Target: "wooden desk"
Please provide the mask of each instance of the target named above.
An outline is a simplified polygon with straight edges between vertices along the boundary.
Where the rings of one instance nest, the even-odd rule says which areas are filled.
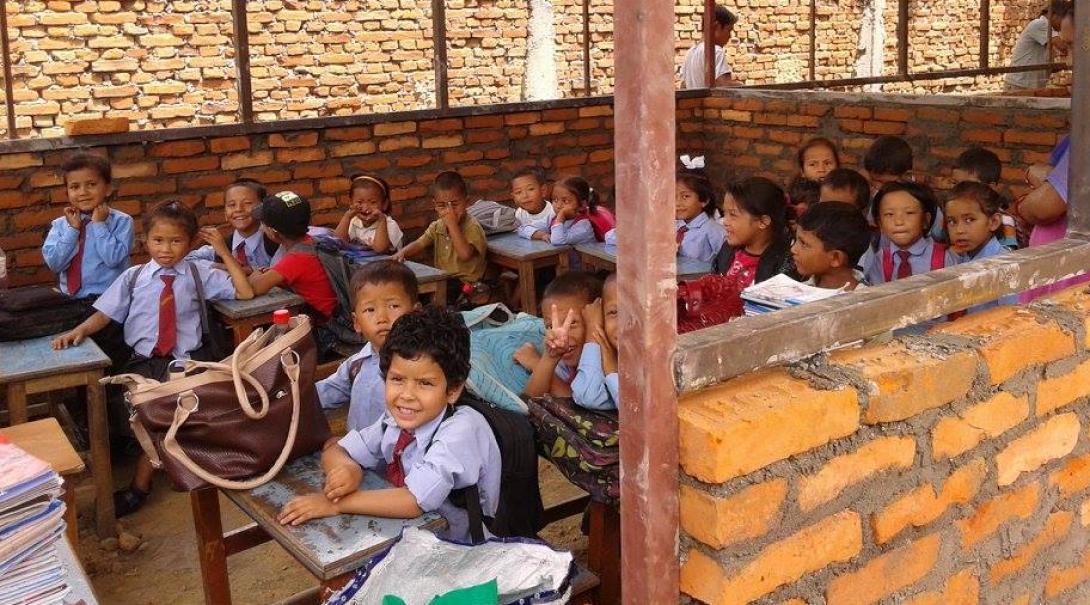
[[[82,601],[85,605],[97,605],[98,602],[87,575],[80,562],[73,546],[64,538],[56,542],[56,554],[66,574],[66,581],[70,589],[69,593],[64,599],[64,605],[76,604]]]
[[[212,301],[211,305],[227,326],[233,333],[234,343],[236,347],[258,327],[271,324],[273,312],[279,309],[288,309],[296,313],[303,308],[305,301],[301,296],[282,288],[274,288],[265,294],[249,300],[220,300]]]
[[[48,418],[0,429],[0,434],[31,455],[44,461],[61,476],[64,482],[63,500],[66,506],[65,516],[67,536],[72,545],[78,544],[78,528],[75,497],[75,488],[71,476],[81,473],[85,468],[83,461],[73,447],[60,425],[55,418]]]
[[[404,265],[412,271],[417,279],[420,294],[430,294],[432,298],[432,303],[439,307],[444,307],[448,304],[446,283],[452,276],[451,274],[431,266],[405,259]],[[376,256],[356,261],[353,263],[359,265],[382,260],[390,260],[391,256]]]
[[[229,605],[231,600],[226,557],[270,540],[275,540],[288,551],[321,582],[323,600],[346,583],[353,572],[377,552],[387,547],[407,525],[435,530],[445,526],[445,520],[437,514],[429,514],[413,519],[389,519],[359,515],[343,515],[310,521],[298,527],[283,526],[276,521],[277,511],[294,496],[320,491],[323,480],[319,453],[289,463],[273,481],[251,491],[224,491],[224,495],[256,522],[223,534],[217,489],[205,488],[190,492],[206,604]],[[380,489],[390,486],[376,473],[366,471],[362,489]]]
[[[584,244],[576,246],[576,250],[580,255],[582,261],[589,269],[596,270],[615,271],[617,255],[617,246],[600,243]],[[712,264],[679,256],[677,260],[677,276],[678,280],[687,279],[694,279],[712,273]]]
[[[85,339],[80,345],[56,351],[51,348],[52,335],[40,338],[0,344],[0,385],[6,385],[7,402],[10,425],[24,424],[28,420],[26,399],[28,395],[75,387],[84,389],[87,401],[92,473],[96,490],[96,528],[100,538],[116,536],[113,502],[113,486],[105,392],[99,381],[111,362],[91,339]]]
[[[543,241],[525,239],[514,233],[505,233],[489,238],[487,244],[489,262],[504,268],[516,271],[519,279],[519,291],[521,311],[534,315],[538,314],[536,294],[535,271],[540,268],[556,266],[557,275],[568,271],[570,246],[554,246]]]

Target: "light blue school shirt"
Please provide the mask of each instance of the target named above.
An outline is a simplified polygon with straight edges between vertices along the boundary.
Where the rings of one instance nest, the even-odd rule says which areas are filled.
[[[367,343],[359,352],[343,361],[334,374],[316,383],[316,388],[321,406],[325,409],[339,408],[347,403],[349,407],[347,426],[349,431],[360,430],[373,424],[380,419],[385,411],[385,384],[379,368],[379,355],[375,354],[371,343]],[[360,368],[354,379],[351,376],[351,367],[359,362]]]
[[[488,423],[480,413],[466,406],[456,406],[454,414],[444,421],[443,412],[414,431],[414,439],[403,451],[401,457],[405,478],[405,486],[415,498],[420,509],[426,512],[437,512],[447,520],[449,528],[440,537],[468,542],[470,538],[467,512],[449,502],[449,496],[452,490],[477,484],[483,516],[494,517],[498,505],[501,471],[500,451]],[[358,465],[384,475],[386,466],[393,458],[393,452],[401,430],[387,411],[379,420],[363,429],[349,432],[337,442]]]
[[[1009,252],[1010,250],[999,242],[997,238],[993,236],[975,255],[955,255],[957,260],[957,264],[962,264],[976,260],[988,258]],[[1018,296],[1013,294],[999,298],[999,299],[971,307],[966,312],[970,314],[976,313],[1002,305],[1010,305],[1017,304]]]
[[[571,246],[588,243],[592,243],[596,241],[594,230],[591,222],[587,217],[582,217],[577,219],[570,219],[565,221],[552,224],[550,231],[550,243],[554,245],[566,245]]]
[[[153,260],[146,264],[129,268],[100,296],[94,305],[95,309],[124,325],[124,340],[139,356],[150,357],[158,339],[160,295],[164,286],[161,275],[177,275],[172,286],[175,302],[176,345],[171,355],[177,359],[187,359],[190,353],[201,346],[202,336],[199,299],[193,279],[200,278],[207,301],[235,299],[236,292],[230,276],[226,271],[212,267],[209,261],[183,261],[172,267],[163,267]],[[130,300],[128,282],[132,273],[139,271]],[[190,262],[199,275],[191,275]]]
[[[130,216],[118,210],[111,208],[106,220],[102,223],[91,221],[87,223],[81,267],[81,286],[73,297],[84,298],[102,294],[130,264],[130,254],[133,242],[133,221]],[[78,250],[79,231],[68,224],[64,216],[53,220],[42,249],[43,258],[49,269],[58,275],[60,291],[68,293],[67,270]],[[81,219],[90,220],[91,214],[81,214]]]
[[[864,271],[867,282],[872,285],[879,285],[887,282],[885,276],[883,264],[884,250],[889,249],[892,255],[892,278],[894,282],[902,261],[896,251],[902,249],[885,238],[882,238],[882,246],[868,258]],[[932,271],[932,251],[935,244],[931,238],[923,237],[906,249],[910,254],[909,261],[913,276],[926,273]],[[958,262],[955,256],[948,248],[944,255],[943,267],[953,266]]]
[[[688,228],[679,247],[679,255],[683,257],[700,260],[709,263],[713,262],[726,240],[725,228],[719,222],[714,220],[702,211],[695,217],[687,222],[680,220],[675,220],[675,233],[684,226]]]
[[[617,410],[619,398],[619,378],[617,372],[605,375],[602,365],[601,356],[601,348],[596,342],[586,342],[583,348],[575,377],[571,384],[574,402],[581,407],[594,410]]]
[[[233,256],[235,248],[242,243],[246,252],[249,267],[268,268],[274,265],[284,255],[283,247],[279,245],[273,256],[269,256],[265,248],[263,230],[259,229],[248,237],[235,230],[229,246]],[[217,255],[211,245],[205,245],[189,253],[185,258],[189,260],[200,260],[215,261]]]

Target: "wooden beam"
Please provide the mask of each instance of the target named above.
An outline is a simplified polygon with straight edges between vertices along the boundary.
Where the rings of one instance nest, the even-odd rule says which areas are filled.
[[[0,0],[0,51],[3,55],[2,60],[7,126],[7,139],[17,139],[16,121],[10,49],[10,38],[7,15],[7,0]]]
[[[1007,295],[1047,284],[1090,270],[1090,240],[1066,239],[1060,241],[837,296],[826,300],[758,316],[740,318],[723,325],[685,334],[679,338],[675,369],[677,385],[681,393],[716,384],[757,368],[800,360],[830,348],[938,317]]]
[[[990,65],[990,16],[991,0],[980,0],[979,53],[979,67],[982,69],[988,69]]]
[[[817,0],[810,0],[810,17],[809,40],[809,79],[812,81],[817,79],[816,74],[816,28],[817,6]]]
[[[1070,172],[1068,183],[1068,230],[1090,239],[1090,17],[1090,5],[1083,1],[1079,18],[1076,22],[1075,40],[1070,50],[1073,54],[1074,68],[1071,105],[1072,117]]]
[[[232,0],[232,14],[234,34],[233,38],[236,68],[238,83],[239,106],[242,122],[248,124],[254,122],[252,88],[250,66],[250,52],[246,0]]]
[[[447,38],[445,4],[445,0],[432,0],[433,47],[433,62],[437,109],[444,110],[449,107],[449,90],[447,52]]]
[[[909,62],[909,0],[898,0],[897,42],[898,58],[898,71],[900,75],[906,76],[910,73]]]
[[[584,96],[591,96],[591,65],[590,40],[591,36],[590,19],[590,4],[591,0],[583,0],[582,6],[583,18],[583,65],[584,71],[583,75],[584,83]]]
[[[672,231],[660,229],[674,220],[676,163],[674,69],[674,3],[661,0],[630,0],[617,4],[615,11],[616,46],[615,133],[618,232],[619,238],[620,362],[621,518],[623,603],[637,605],[678,601],[678,433],[677,400],[670,364],[676,345],[676,245]]]

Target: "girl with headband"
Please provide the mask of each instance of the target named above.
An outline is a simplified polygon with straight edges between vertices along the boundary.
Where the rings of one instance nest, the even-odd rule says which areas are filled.
[[[350,202],[349,208],[342,217],[335,231],[337,237],[366,246],[379,253],[389,253],[401,248],[403,233],[395,220],[389,216],[390,206],[390,188],[387,182],[380,177],[368,174],[361,174],[351,177]]]

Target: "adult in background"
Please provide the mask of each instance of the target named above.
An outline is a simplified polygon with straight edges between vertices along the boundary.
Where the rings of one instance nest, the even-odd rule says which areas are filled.
[[[1067,0],[1051,0],[1050,7],[1042,11],[1039,17],[1030,22],[1020,36],[1015,46],[1009,67],[1018,67],[1044,64],[1049,61],[1049,40],[1057,53],[1067,53],[1069,43],[1059,33],[1063,20],[1074,10],[1073,3]],[[1040,70],[1014,73],[1008,73],[1005,77],[1006,91],[1034,90],[1047,87],[1049,76],[1049,70]]]
[[[714,12],[713,40],[715,45],[715,76],[714,87],[737,85],[739,82],[733,79],[733,71],[726,58],[725,47],[729,42],[738,19],[736,15],[721,5],[716,5]],[[681,76],[683,89],[696,89],[708,87],[705,78],[705,47],[703,39],[704,28],[702,23],[700,41],[687,52],[681,67]]]

